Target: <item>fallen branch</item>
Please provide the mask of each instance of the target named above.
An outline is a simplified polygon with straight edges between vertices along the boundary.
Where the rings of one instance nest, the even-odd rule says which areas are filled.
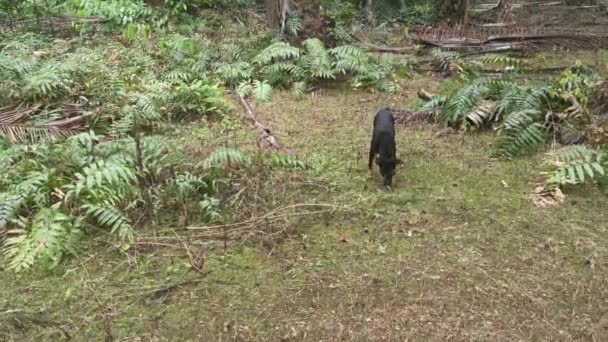
[[[351,33],[350,36],[356,41],[363,45],[369,49],[374,52],[389,53],[401,54],[411,52],[413,49],[413,47],[394,47],[380,46],[374,45],[365,41],[361,38]]]
[[[262,139],[266,141],[270,146],[272,148],[278,150],[283,148],[276,138],[269,129],[262,124],[256,120],[255,115],[252,109],[245,99],[241,96],[239,96],[239,101],[244,111],[243,115],[245,119],[253,125],[257,130]]]
[[[421,88],[421,89],[418,90],[417,94],[420,99],[428,101],[432,99],[435,95]]]
[[[343,210],[347,208],[330,204],[324,204],[307,203],[303,204],[295,204],[282,207],[276,208],[263,215],[259,217],[255,217],[245,221],[234,223],[210,226],[204,226],[200,227],[192,226],[186,228],[189,230],[214,230],[226,228],[231,227],[248,226],[256,223],[260,221],[275,217],[283,217],[290,216],[296,214],[278,215],[276,214],[283,211],[300,208],[325,208],[320,210],[315,211],[314,213],[321,212],[332,212],[339,209]],[[311,214],[311,212],[304,212],[304,214]]]

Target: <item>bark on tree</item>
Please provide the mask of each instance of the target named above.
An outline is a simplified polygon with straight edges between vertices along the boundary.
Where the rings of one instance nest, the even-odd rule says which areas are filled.
[[[267,13],[268,24],[270,28],[275,29],[279,29],[283,31],[286,19],[288,14],[292,11],[293,5],[292,0],[266,0],[265,5]]]
[[[436,19],[443,24],[452,25],[466,25],[467,21],[467,13],[469,2],[469,0],[435,0],[435,7]]]

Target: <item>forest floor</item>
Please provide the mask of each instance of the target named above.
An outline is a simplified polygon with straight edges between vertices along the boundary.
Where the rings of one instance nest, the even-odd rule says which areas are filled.
[[[140,229],[128,251],[101,236],[80,251],[79,255],[52,273],[34,272],[19,275],[0,269],[0,307],[19,309],[24,326],[31,322],[39,328],[21,332],[18,341],[55,341],[67,334],[75,341],[164,341],[401,341],[422,339],[443,341],[488,340],[608,340],[608,228],[606,195],[592,185],[566,189],[566,202],[555,208],[536,208],[531,198],[534,187],[544,181],[543,153],[507,162],[490,158],[497,138],[494,133],[461,133],[438,138],[436,126],[397,127],[398,153],[405,164],[397,173],[391,194],[383,191],[379,175],[367,181],[367,159],[373,115],[380,107],[407,108],[415,99],[419,87],[436,92],[447,84],[433,75],[414,75],[396,96],[341,89],[323,90],[299,99],[287,93],[276,93],[270,103],[254,105],[259,120],[272,128],[288,152],[314,166],[307,172],[273,172],[239,183],[247,199],[230,205],[243,216],[262,217],[242,230],[242,236],[227,241],[206,238],[168,223]],[[242,122],[237,103],[233,114],[216,123],[200,122],[163,127],[164,134],[173,137],[194,160],[203,160],[215,146],[235,146],[254,151],[261,145],[251,127]],[[572,65],[574,54],[550,52],[533,60],[545,66]],[[608,75],[605,51],[583,53],[577,56]],[[288,207],[283,220],[271,222],[262,218],[273,209]],[[307,206],[328,210],[298,211]],[[44,312],[45,320],[32,313]]]
[[[260,120],[270,125],[291,153],[320,165],[312,175],[278,175],[262,185],[270,187],[276,207],[302,203],[320,203],[335,206],[334,212],[289,219],[280,227],[282,240],[251,239],[241,246],[216,247],[208,242],[184,237],[183,244],[146,244],[125,252],[111,245],[102,248],[98,242],[81,252],[80,257],[54,274],[35,273],[18,276],[0,270],[0,306],[20,308],[26,312],[44,311],[53,324],[30,332],[19,340],[58,340],[60,326],[76,341],[100,340],[101,336],[112,336],[115,341],[301,341],[373,340],[402,341],[418,337],[443,340],[606,340],[608,293],[607,283],[608,237],[606,233],[607,198],[592,186],[568,190],[566,202],[559,208],[536,208],[530,198],[534,186],[542,181],[542,155],[506,162],[490,159],[495,137],[491,134],[459,134],[437,139],[436,127],[398,128],[398,151],[406,163],[396,176],[393,194],[383,191],[378,177],[366,185],[366,158],[373,115],[381,107],[402,108],[413,101],[420,86],[437,91],[440,81],[416,75],[401,94],[393,96],[335,89],[297,100],[288,94],[277,94],[271,103],[254,107]],[[192,151],[199,141],[215,141],[255,149],[255,134],[236,117],[211,126],[196,124],[176,127],[172,135]],[[190,266],[195,253],[205,254],[201,275]],[[157,227],[139,232],[152,236],[155,229],[166,230],[171,227]],[[260,221],[255,230],[277,229]]]

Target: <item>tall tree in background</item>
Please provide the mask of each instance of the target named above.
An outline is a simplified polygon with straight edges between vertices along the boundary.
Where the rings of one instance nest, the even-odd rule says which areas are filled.
[[[469,2],[469,0],[435,0],[435,7],[436,19],[440,22],[444,24],[451,25],[462,25],[466,24],[467,20],[467,13]]]
[[[293,0],[265,0],[265,6],[267,11],[267,15],[268,23],[269,27],[273,29],[280,29],[282,33],[288,15],[293,9],[294,5]]]

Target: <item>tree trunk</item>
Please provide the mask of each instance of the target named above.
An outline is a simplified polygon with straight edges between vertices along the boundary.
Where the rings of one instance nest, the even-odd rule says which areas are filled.
[[[500,0],[497,6],[497,8],[504,10],[510,10],[513,4],[513,0]]]
[[[373,10],[372,8],[373,4],[372,0],[366,0],[366,18],[368,22],[371,22],[373,19]]]
[[[265,0],[265,6],[267,11],[267,15],[268,23],[269,27],[273,29],[280,29],[281,32],[283,32],[284,27],[287,16],[291,11],[293,6],[291,0]]]
[[[452,26],[453,25],[466,25],[467,21],[467,12],[468,8],[469,0],[435,0],[435,8],[436,18],[438,22]]]

